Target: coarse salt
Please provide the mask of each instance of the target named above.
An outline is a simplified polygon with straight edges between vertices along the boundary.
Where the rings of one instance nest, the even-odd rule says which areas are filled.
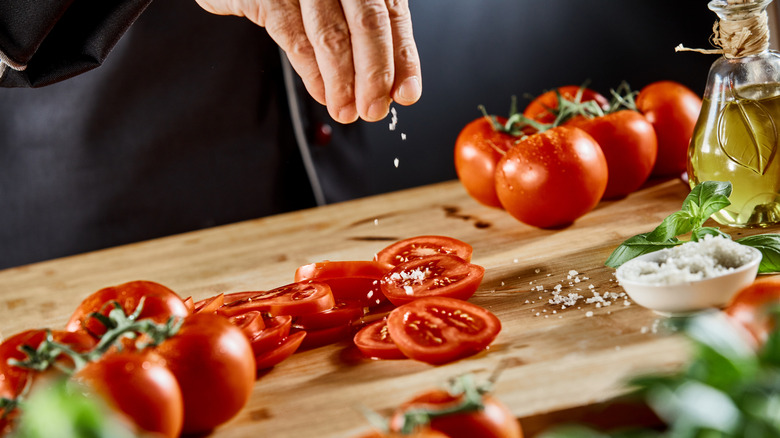
[[[683,283],[721,276],[753,260],[754,256],[750,248],[725,237],[708,235],[698,241],[685,243],[679,246],[658,251],[655,261],[641,260],[636,259],[628,261],[620,267],[622,277],[626,280],[653,285],[667,285]]]

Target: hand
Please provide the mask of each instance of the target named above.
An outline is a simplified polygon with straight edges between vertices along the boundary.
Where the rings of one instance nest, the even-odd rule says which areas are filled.
[[[359,117],[367,121],[377,121],[386,117],[392,100],[402,105],[411,105],[419,99],[421,94],[421,72],[418,51],[413,38],[411,18],[407,0],[196,0],[201,7],[214,14],[245,16],[266,29],[269,34],[286,53],[293,67],[301,77],[308,91],[314,99],[327,107],[330,114],[337,122],[352,123]]]

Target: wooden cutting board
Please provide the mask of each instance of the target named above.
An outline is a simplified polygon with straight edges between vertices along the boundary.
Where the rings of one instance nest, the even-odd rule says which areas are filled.
[[[521,419],[601,402],[626,392],[625,380],[639,373],[675,369],[686,359],[686,346],[682,339],[656,330],[661,317],[620,297],[608,306],[585,302],[595,293],[621,293],[611,270],[602,264],[617,245],[630,236],[653,229],[667,215],[679,209],[689,189],[679,180],[655,182],[622,200],[606,201],[567,229],[543,230],[523,225],[503,211],[482,206],[469,198],[457,180],[313,209],[249,221],[106,250],[0,271],[0,334],[7,336],[24,329],[38,327],[61,328],[82,298],[103,287],[141,279],[162,283],[185,297],[202,298],[224,292],[268,289],[291,282],[297,266],[323,260],[365,260],[391,242],[416,235],[443,233],[474,245],[473,262],[486,267],[484,282],[471,301],[490,309],[502,320],[503,329],[490,350],[468,359],[437,367],[409,360],[375,361],[362,358],[349,341],[298,353],[257,380],[251,400],[238,416],[212,433],[219,437],[350,437],[370,428],[360,411],[361,406],[384,414],[415,393],[467,372],[486,379],[498,366],[503,368],[495,393]],[[564,293],[575,292],[585,297],[567,309],[548,303],[557,284]],[[725,229],[734,235],[767,231]]]

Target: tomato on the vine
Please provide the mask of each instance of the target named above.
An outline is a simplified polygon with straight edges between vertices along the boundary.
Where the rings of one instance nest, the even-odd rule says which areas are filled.
[[[163,437],[176,438],[181,434],[184,415],[182,393],[176,378],[166,365],[163,359],[150,350],[139,351],[127,351],[110,353],[95,361],[89,362],[74,375],[75,379],[84,383],[104,398],[108,404],[131,419],[143,431],[158,434]]]
[[[607,183],[603,198],[607,199],[622,197],[637,190],[648,178],[655,163],[658,150],[656,134],[652,125],[642,114],[632,110],[622,110],[593,118],[577,117],[569,121],[566,125],[577,127],[588,133],[599,145],[606,159],[608,171]]]
[[[460,132],[455,142],[454,157],[456,174],[469,195],[482,204],[493,207],[502,208],[495,190],[494,176],[497,163],[508,149],[512,147],[518,139],[514,136],[495,129],[492,122],[486,115],[467,124]],[[498,116],[495,121],[501,124],[506,123],[506,119]]]
[[[383,293],[394,305],[401,305],[423,297],[435,296],[457,298],[463,300],[470,298],[478,288],[483,278],[485,270],[482,266],[469,263],[454,255],[440,254],[412,260],[400,264],[391,270],[381,279],[380,284]]]
[[[400,240],[384,248],[375,254],[374,260],[390,264],[395,266],[402,263],[434,255],[445,254],[455,255],[468,262],[471,258],[473,250],[472,246],[467,243],[451,237],[435,235],[422,235]]]
[[[475,410],[432,418],[428,425],[430,429],[441,432],[451,438],[470,438],[474,437],[487,438],[523,438],[522,430],[516,418],[504,404],[489,394],[484,394],[482,398],[483,409]],[[444,389],[432,389],[419,394],[400,406],[393,418],[391,424],[397,428],[402,415],[409,410],[422,409],[433,411],[443,410],[460,403],[465,395],[461,394],[455,395]]]
[[[154,351],[164,359],[167,367],[171,370],[180,386],[184,405],[184,414],[183,433],[197,433],[209,431],[233,417],[246,403],[253,389],[256,373],[256,369],[253,351],[249,341],[244,333],[221,316],[208,313],[194,314],[185,319],[179,331],[156,347]]]
[[[499,163],[496,172],[496,187],[499,198],[506,211],[523,223],[542,228],[549,228],[567,225],[590,211],[598,204],[606,188],[608,176],[607,161],[598,143],[588,134],[579,128],[562,126],[526,137],[515,147],[509,150]]]
[[[543,93],[532,100],[524,110],[523,115],[528,118],[546,124],[553,123],[556,118],[555,110],[558,108],[558,92],[564,100],[575,101],[581,89],[580,102],[595,101],[602,108],[607,108],[610,102],[602,95],[594,90],[575,85],[567,85]]]
[[[441,364],[475,354],[486,349],[499,333],[501,326],[499,319],[488,310],[463,300],[445,297],[426,297],[415,300],[392,311],[388,317],[387,324],[390,335],[398,347],[407,357],[432,364]]]
[[[777,306],[780,306],[780,276],[773,276],[758,279],[749,285],[738,291],[725,308],[725,312],[732,320],[746,329],[758,346],[762,345],[777,325],[777,315],[771,313],[772,310],[777,310]]]
[[[18,397],[29,383],[28,379],[34,379],[39,372],[35,371],[30,368],[14,364],[13,361],[23,361],[29,358],[20,348],[25,346],[36,351],[49,335],[52,341],[69,347],[78,353],[83,353],[92,349],[98,343],[93,337],[84,332],[70,332],[58,330],[31,329],[16,334],[4,340],[0,345],[0,397],[12,399]],[[57,358],[59,365],[65,368],[73,368],[75,364],[71,358],[65,354],[60,354]]]
[[[636,99],[636,105],[638,109],[654,127],[657,136],[658,146],[658,155],[652,174],[658,176],[679,175],[686,171],[688,159],[688,148],[702,105],[702,99],[691,90],[682,84],[672,81],[658,81],[645,86],[639,93]]]
[[[93,335],[98,337],[106,332],[106,327],[97,319],[93,317],[91,313],[100,313],[107,316],[113,308],[111,304],[116,301],[127,314],[132,314],[143,300],[143,307],[138,319],[149,318],[158,323],[164,323],[171,317],[185,318],[191,313],[184,301],[172,290],[160,284],[149,281],[133,281],[119,285],[101,289],[86,298],[77,308],[66,325],[66,330],[72,332],[84,330]]]

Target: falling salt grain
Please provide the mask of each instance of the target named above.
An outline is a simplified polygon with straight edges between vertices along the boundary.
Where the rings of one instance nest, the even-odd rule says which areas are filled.
[[[401,133],[401,138],[402,140],[406,140],[407,137],[405,133]]]
[[[399,166],[399,160],[400,159],[396,158],[394,160],[394,167],[398,168]]]

